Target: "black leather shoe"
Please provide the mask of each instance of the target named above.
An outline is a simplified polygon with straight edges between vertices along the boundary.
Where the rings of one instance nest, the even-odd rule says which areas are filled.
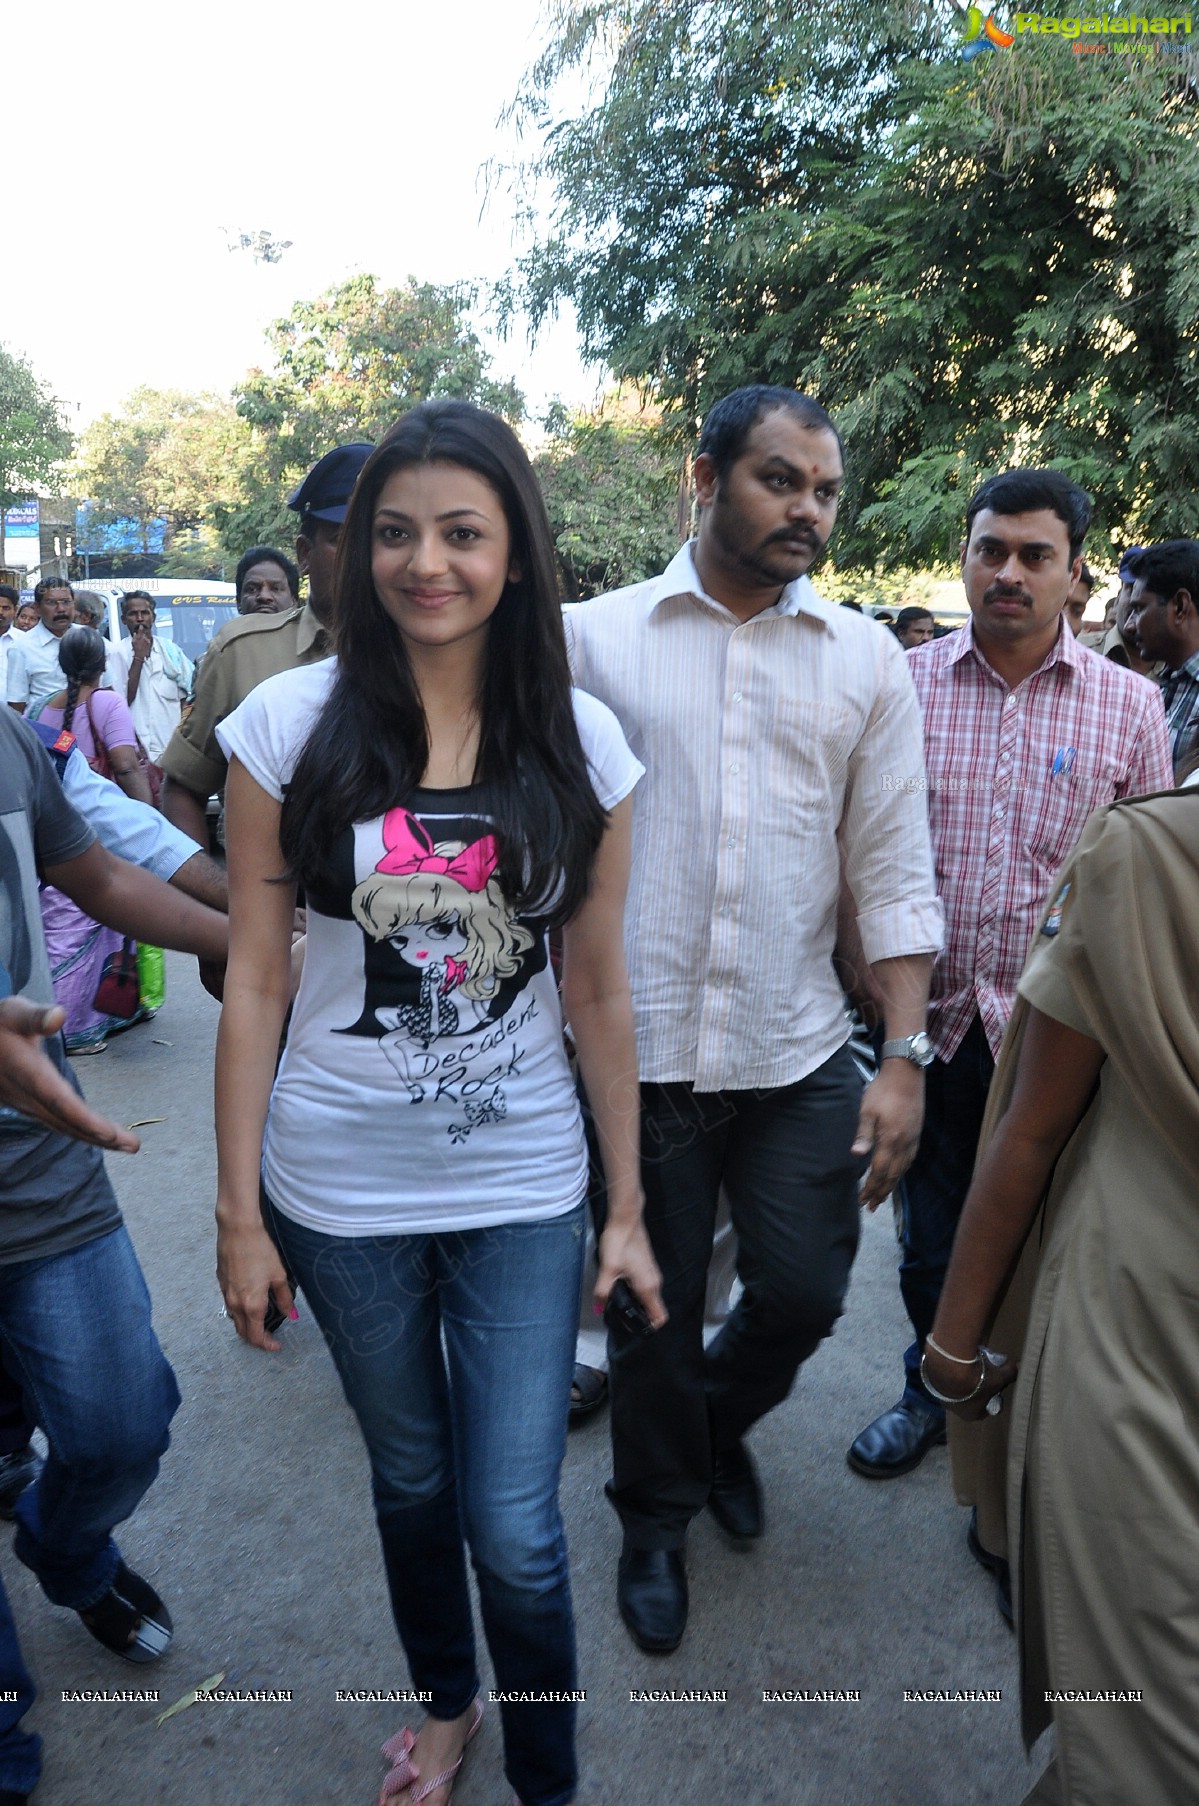
[[[644,1550],[625,1546],[619,1561],[617,1595],[620,1614],[633,1639],[643,1650],[653,1653],[669,1653],[678,1647],[685,1629],[688,1609],[688,1590],[682,1549]]]
[[[971,1514],[967,1535],[968,1548],[977,1562],[992,1575],[995,1583],[997,1606],[1008,1627],[1014,1629],[1010,1566],[1007,1560],[991,1553],[980,1541],[977,1526],[977,1508]]]
[[[885,1479],[899,1476],[914,1469],[931,1449],[946,1442],[945,1414],[935,1406],[926,1407],[905,1397],[894,1407],[873,1421],[856,1439],[848,1451],[847,1460],[852,1470],[866,1477]]]
[[[743,1443],[738,1443],[715,1459],[712,1486],[708,1503],[714,1517],[727,1536],[739,1542],[749,1541],[761,1536],[764,1528],[761,1489],[754,1464]]]

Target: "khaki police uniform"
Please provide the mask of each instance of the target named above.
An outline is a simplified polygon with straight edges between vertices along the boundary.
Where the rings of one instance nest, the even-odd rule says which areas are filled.
[[[1101,650],[1102,655],[1127,668],[1131,668],[1126,643],[1118,627],[1113,626],[1102,639]],[[1144,675],[1155,682],[1159,682],[1165,673],[1165,664],[1159,661],[1151,666]]]
[[[216,727],[267,677],[329,657],[332,651],[331,640],[308,604],[284,614],[248,616],[229,622],[213,639],[197,668],[193,710],[172,736],[160,762],[167,776],[199,797],[223,791],[227,776],[227,761],[216,739]]]

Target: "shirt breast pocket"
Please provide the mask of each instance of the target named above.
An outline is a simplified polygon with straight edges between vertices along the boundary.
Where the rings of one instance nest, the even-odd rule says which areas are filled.
[[[1113,801],[1121,775],[1115,761],[1100,755],[1089,767],[1050,773],[1043,778],[1029,822],[1027,843],[1032,856],[1051,874],[1055,873],[1071,851],[1092,811]]]
[[[779,762],[784,770],[801,771],[817,770],[843,777],[855,737],[855,711],[841,699],[803,699],[780,698],[775,711],[773,742]]]

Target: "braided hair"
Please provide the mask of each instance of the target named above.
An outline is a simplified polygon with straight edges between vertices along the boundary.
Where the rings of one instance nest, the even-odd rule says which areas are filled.
[[[106,667],[107,643],[97,630],[77,624],[67,629],[59,644],[59,663],[67,679],[66,692],[67,701],[63,721],[63,728],[70,732],[78,703],[80,691],[85,685],[98,683]]]

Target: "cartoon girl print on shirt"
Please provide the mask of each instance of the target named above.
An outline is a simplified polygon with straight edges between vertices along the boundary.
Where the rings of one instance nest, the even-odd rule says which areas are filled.
[[[438,1094],[458,1099],[473,1085],[467,1077],[455,1089],[446,1073],[460,1074],[467,1056],[482,1051],[479,1030],[492,1019],[495,1002],[506,981],[519,980],[536,937],[514,917],[494,877],[498,850],[491,834],[470,842],[434,841],[422,823],[405,808],[395,808],[382,819],[385,852],[372,873],[354,888],[351,898],[352,915],[371,942],[386,944],[417,987],[414,1001],[391,1006],[376,1005],[372,1014],[383,1031],[379,1044],[416,1103],[424,1099],[435,1082]],[[468,1097],[466,1134],[475,1121],[500,1119],[505,1109],[502,1090],[496,1082],[487,1096]],[[460,1050],[444,1048],[447,1037],[459,1038]]]

